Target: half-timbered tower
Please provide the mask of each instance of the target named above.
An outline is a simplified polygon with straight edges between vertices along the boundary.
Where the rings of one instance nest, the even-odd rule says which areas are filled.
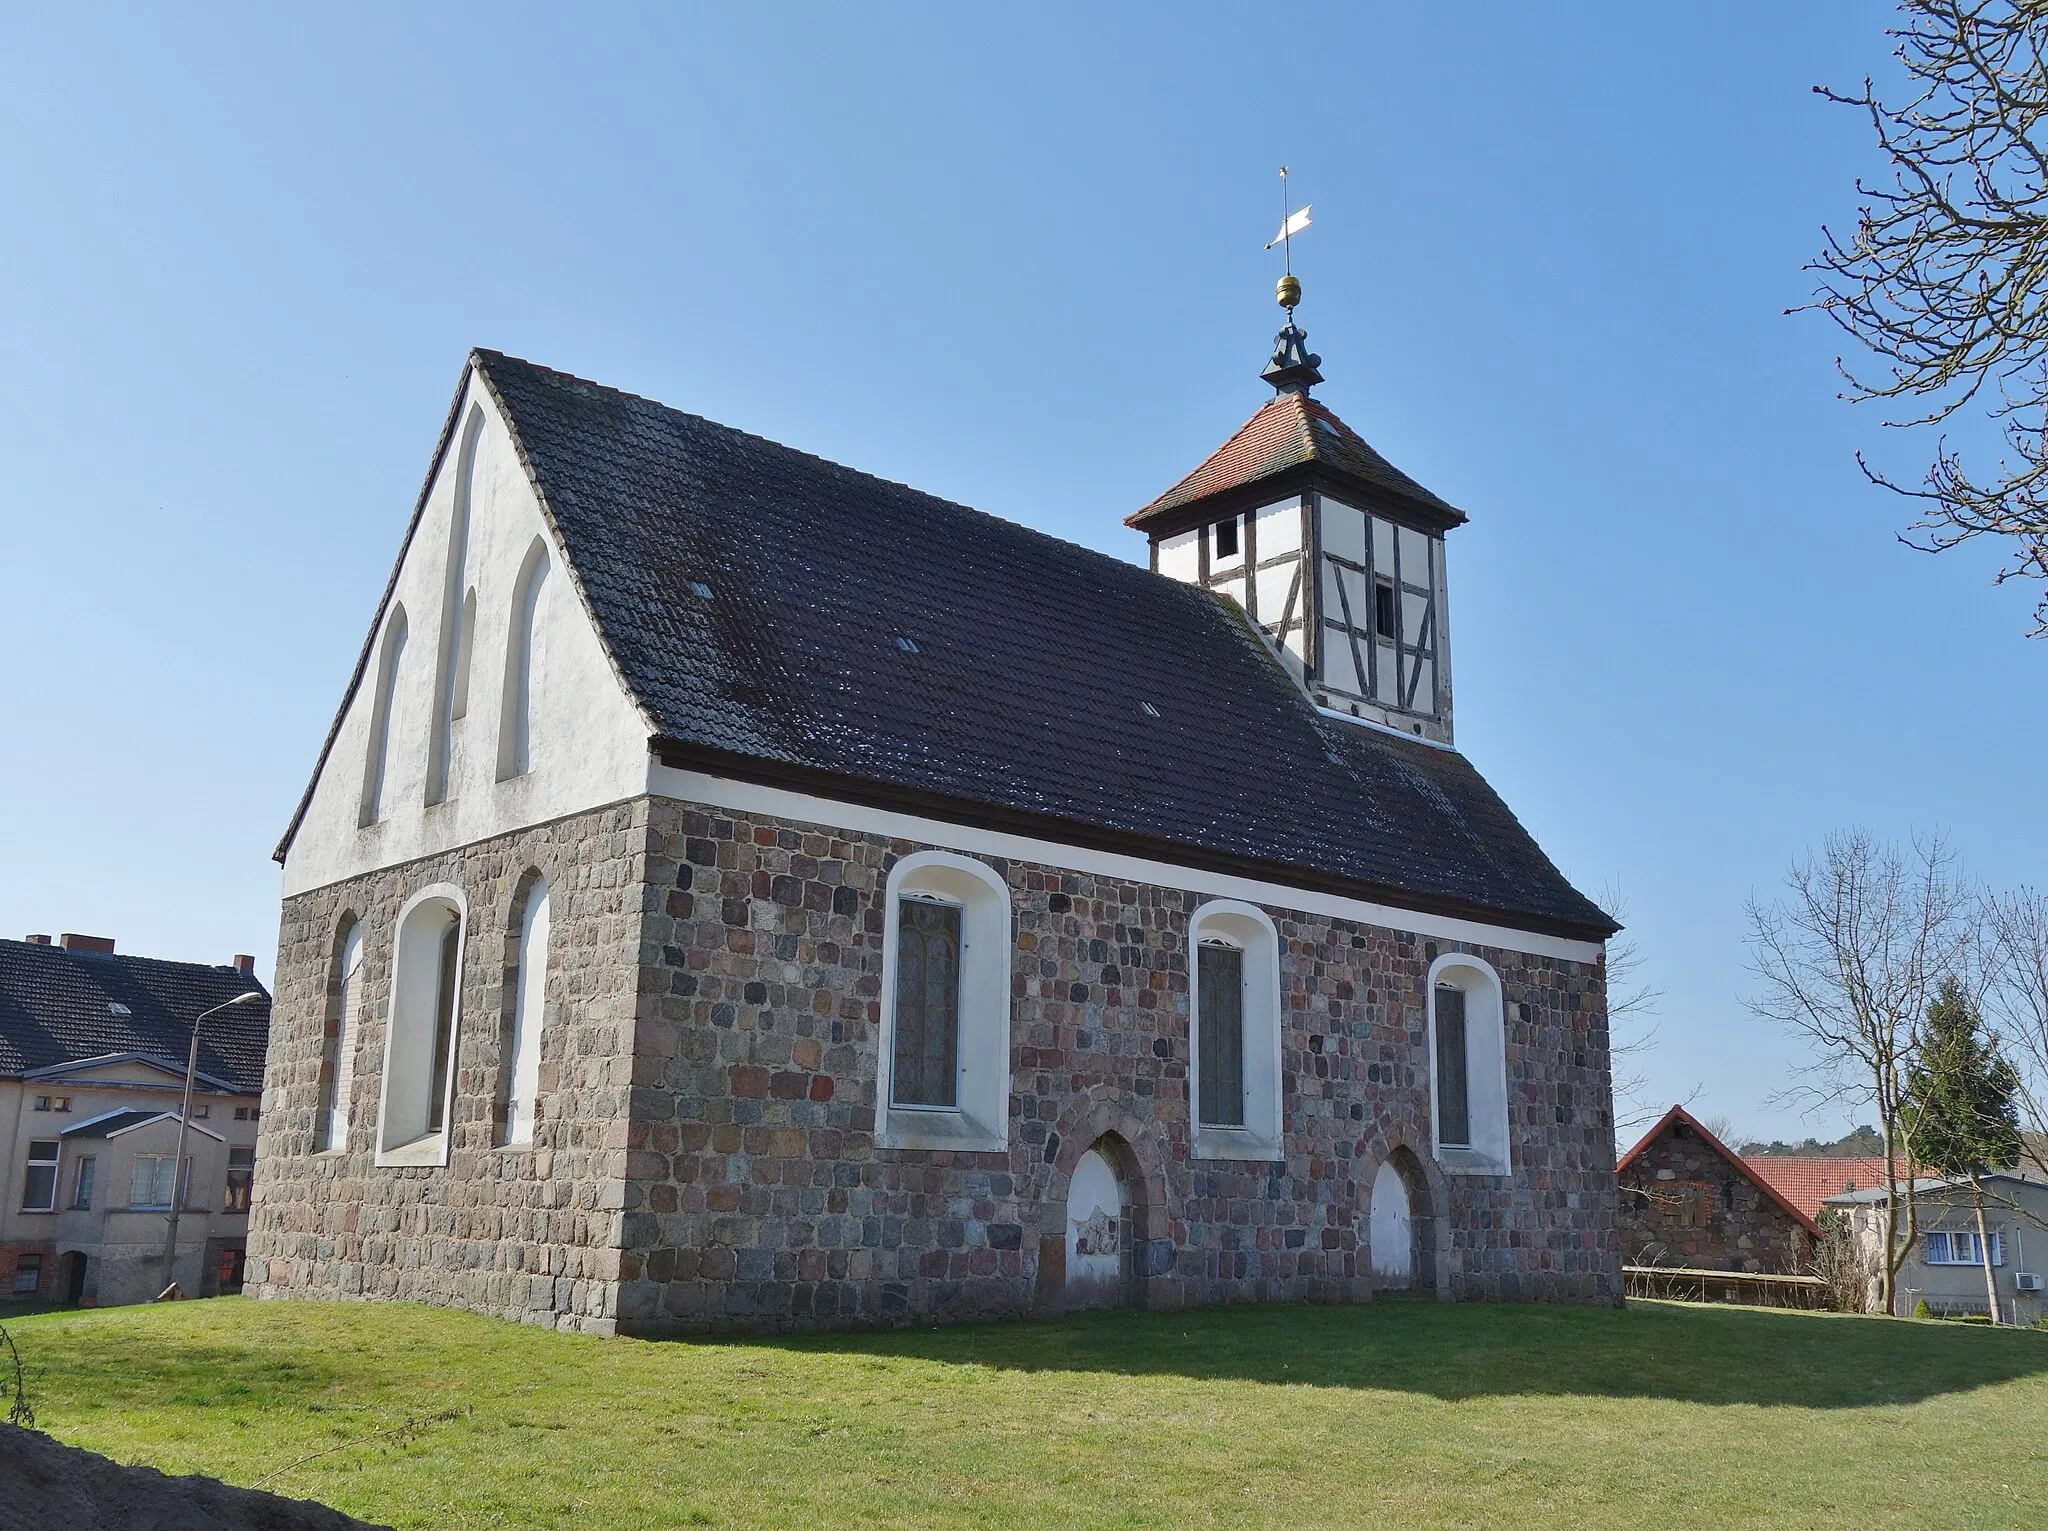
[[[1262,376],[1277,394],[1193,472],[1126,521],[1150,538],[1153,569],[1228,596],[1267,634],[1319,705],[1446,744],[1453,740],[1444,535],[1467,517],[1388,462],[1309,392],[1323,377],[1291,312]]]
[[[485,350],[471,355],[389,582],[280,857],[285,893],[250,1254],[251,1288],[267,1296],[416,1298],[598,1332],[883,1322],[1250,1299],[1364,1300],[1392,1288],[1468,1297],[1619,1300],[1603,951],[1613,921],[1571,887],[1451,740],[1441,537],[1460,514],[1398,473],[1307,394],[1317,368],[1291,321],[1268,377],[1279,395],[1203,468],[1134,519],[1154,542],[1153,572],[643,399]]]

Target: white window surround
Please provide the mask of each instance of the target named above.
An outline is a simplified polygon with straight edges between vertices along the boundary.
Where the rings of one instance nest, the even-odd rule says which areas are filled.
[[[1189,923],[1189,1101],[1193,1158],[1277,1161],[1285,1158],[1282,1129],[1280,987],[1277,932],[1269,916],[1255,905],[1234,900],[1213,900],[1198,907]],[[1244,1126],[1207,1126],[1199,1121],[1200,1079],[1199,1021],[1201,997],[1197,950],[1203,942],[1219,940],[1243,951],[1243,1030]]]
[[[534,1139],[535,1104],[538,1093],[549,951],[550,917],[549,888],[543,877],[535,876],[527,893],[518,935],[518,973],[514,987],[512,1025],[504,1068],[506,1113],[501,1147],[530,1147]]]
[[[390,759],[391,729],[396,691],[409,629],[404,604],[394,602],[380,638],[378,667],[368,731],[364,772],[358,821],[359,827],[368,827],[385,817],[385,791]]]
[[[1426,983],[1428,1019],[1426,1048],[1431,1084],[1431,1128],[1433,1153],[1446,1173],[1500,1176],[1511,1174],[1506,1070],[1504,997],[1500,978],[1487,961],[1467,953],[1449,952],[1439,957],[1430,968]],[[1463,990],[1466,997],[1466,1063],[1471,1145],[1446,1147],[1438,1137],[1441,1115],[1436,1098],[1436,994],[1439,984]]]
[[[524,556],[515,584],[508,624],[508,638],[500,710],[496,775],[502,781],[527,774],[531,768],[531,720],[538,643],[540,638],[540,611],[551,563],[545,539],[536,536]]]
[[[444,1166],[448,1163],[454,1087],[458,1074],[463,1024],[462,1001],[470,916],[462,890],[451,884],[433,884],[414,893],[397,916],[380,1084],[375,1163],[377,1167]],[[444,1080],[440,1131],[427,1131],[442,934],[446,927],[439,914],[452,907],[460,922],[454,979],[455,1004],[447,1076]]]
[[[976,859],[941,851],[921,851],[902,858],[892,869],[886,884],[882,1015],[878,1065],[878,1147],[1003,1152],[1008,1146],[1012,921],[1009,889],[991,868]],[[892,1105],[897,954],[901,900],[920,894],[956,904],[963,908],[958,1021],[958,1105],[950,1108],[908,1107]]]
[[[362,971],[366,945],[364,923],[351,915],[345,926],[337,961],[340,991],[334,1002],[337,1013],[327,1094],[322,1104],[323,1120],[316,1124],[316,1136],[325,1145],[317,1152],[338,1153],[347,1151],[353,1086],[353,1066],[364,981]]]

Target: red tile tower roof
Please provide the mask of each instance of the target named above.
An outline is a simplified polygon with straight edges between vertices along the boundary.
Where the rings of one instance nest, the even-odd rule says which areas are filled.
[[[1335,480],[1338,486],[1358,485],[1369,495],[1392,497],[1441,525],[1462,524],[1465,515],[1395,467],[1322,404],[1301,391],[1278,394],[1192,472],[1125,522],[1133,528],[1150,531],[1164,522],[1189,519],[1174,512],[1270,482],[1274,495],[1284,493],[1292,480],[1313,475]]]

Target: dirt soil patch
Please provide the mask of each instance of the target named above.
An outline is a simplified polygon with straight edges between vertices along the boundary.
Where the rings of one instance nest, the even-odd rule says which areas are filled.
[[[381,1531],[323,1505],[233,1486],[202,1476],[172,1477],[146,1466],[125,1466],[90,1451],[67,1446],[42,1433],[0,1423],[0,1531],[42,1531],[59,1526],[81,1531]]]

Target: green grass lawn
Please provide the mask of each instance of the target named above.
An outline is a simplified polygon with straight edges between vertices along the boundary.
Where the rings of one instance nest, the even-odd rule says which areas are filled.
[[[60,1439],[129,1460],[305,1496],[396,1527],[1240,1527],[1822,1527],[2048,1526],[2048,1332],[1637,1302],[1624,1311],[1390,1301],[1357,1308],[1260,1307],[869,1334],[665,1343],[577,1338],[426,1307],[224,1300],[44,1315],[9,1322],[29,1366],[40,1424]]]

